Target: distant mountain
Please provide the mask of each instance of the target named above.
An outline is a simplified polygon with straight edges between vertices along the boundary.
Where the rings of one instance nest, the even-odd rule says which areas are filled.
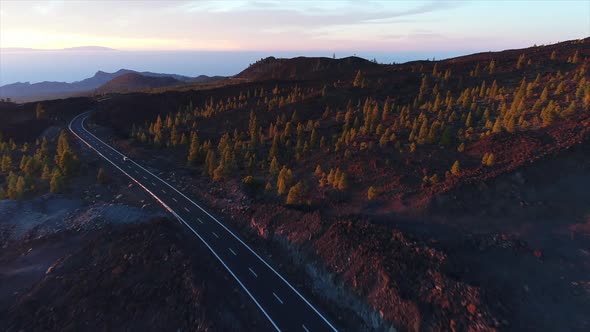
[[[184,84],[185,82],[174,78],[170,76],[148,76],[137,73],[126,73],[111,80],[95,90],[98,93],[103,93],[122,92],[133,91],[151,88],[155,88],[169,86]]]
[[[312,79],[327,75],[337,77],[342,73],[367,68],[373,68],[378,67],[378,64],[358,57],[350,57],[339,59],[335,59],[323,57],[299,57],[288,59],[269,57],[257,62],[246,69],[234,77],[234,79],[259,80],[269,80],[273,79],[290,80]]]
[[[120,91],[131,91],[134,85],[143,88],[168,86],[189,83],[208,83],[224,78],[219,76],[212,77],[201,75],[197,77],[189,77],[180,75],[146,72],[138,72],[126,69],[121,69],[113,73],[99,71],[92,77],[83,80],[70,83],[62,82],[51,82],[47,81],[32,84],[28,82],[23,83],[19,82],[0,86],[0,98],[10,98],[18,102],[62,98],[77,95],[88,94],[101,87],[114,79],[127,74],[137,74],[142,77],[163,78],[173,79],[168,81],[160,80],[158,81],[154,80],[140,79],[136,77],[132,79],[127,78],[127,82],[133,86],[125,87],[122,85],[126,80],[114,82],[112,86],[105,91],[115,92]],[[167,82],[164,86],[162,82]]]

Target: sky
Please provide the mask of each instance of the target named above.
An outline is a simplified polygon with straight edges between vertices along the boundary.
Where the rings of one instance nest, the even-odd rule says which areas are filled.
[[[19,47],[49,49],[91,45],[105,46],[121,50],[297,51],[422,51],[426,50],[449,51],[494,50],[550,43],[590,36],[590,0],[562,1],[369,1],[240,1],[54,1],[0,0],[0,48]]]
[[[479,52],[543,45],[590,36],[590,0],[558,1],[441,1],[323,1],[319,0],[279,1],[260,0],[256,1],[184,1],[94,0],[86,1],[64,0],[60,1],[0,0],[0,85],[18,82],[63,81],[71,82],[89,77],[99,70],[112,72],[122,68],[191,76],[206,75],[234,75],[262,57],[329,56],[335,54],[337,58],[355,55],[385,63],[430,59],[439,59]],[[47,51],[80,46],[102,46],[118,50],[105,52]],[[45,51],[15,51],[11,48],[31,48]]]

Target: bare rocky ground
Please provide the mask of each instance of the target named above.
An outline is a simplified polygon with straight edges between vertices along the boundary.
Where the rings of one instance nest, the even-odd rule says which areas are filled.
[[[87,149],[78,149],[84,165],[80,175],[69,182],[67,192],[59,195],[49,194],[21,201],[0,200],[0,326],[6,331],[121,330],[196,330],[200,331],[251,330],[267,329],[266,321],[241,291],[233,286],[233,282],[210,256],[205,249],[142,190],[123,177]],[[96,184],[97,167],[105,167],[109,182],[104,185]]]

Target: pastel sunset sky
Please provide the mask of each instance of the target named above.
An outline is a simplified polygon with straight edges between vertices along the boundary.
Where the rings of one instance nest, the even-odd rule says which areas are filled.
[[[11,1],[1,0],[0,5],[0,48],[18,47],[48,49],[95,45],[124,50],[289,51],[364,51],[413,51],[428,50],[447,51],[496,50],[528,46],[586,37],[590,35],[590,0],[568,1],[261,1]]]

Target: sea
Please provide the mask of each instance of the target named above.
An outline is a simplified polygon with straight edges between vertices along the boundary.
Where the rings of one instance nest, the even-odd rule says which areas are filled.
[[[316,56],[342,58],[354,55],[382,63],[401,63],[414,60],[441,59],[457,56],[466,53],[460,51],[454,52],[401,52],[390,51],[340,52],[318,51],[308,52],[286,51],[231,51],[227,52],[211,51],[130,51],[108,50],[4,50],[0,49],[0,86],[17,82],[27,82],[34,83],[44,81],[74,82],[91,77],[98,71],[113,72],[123,68],[138,71],[175,74],[193,77],[201,75],[215,76],[213,75],[228,76],[234,75],[261,59],[270,56],[285,58],[290,58],[300,56]]]

